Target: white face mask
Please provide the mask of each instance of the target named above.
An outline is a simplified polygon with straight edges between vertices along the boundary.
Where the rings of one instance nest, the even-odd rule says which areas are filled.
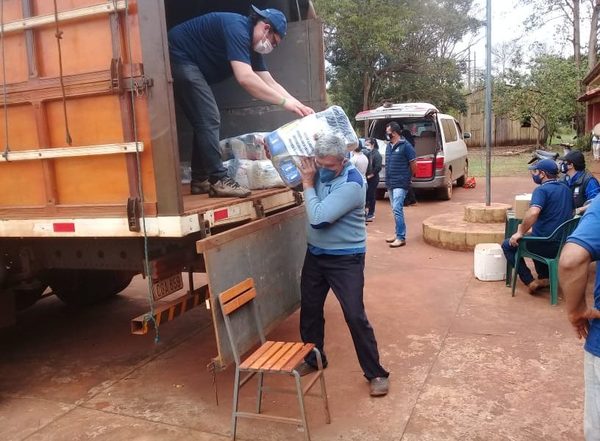
[[[270,41],[265,34],[265,35],[262,40],[257,43],[254,47],[254,51],[260,54],[268,54],[273,51],[273,46]]]

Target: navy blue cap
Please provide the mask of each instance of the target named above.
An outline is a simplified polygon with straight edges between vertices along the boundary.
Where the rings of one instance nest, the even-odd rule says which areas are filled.
[[[527,168],[530,170],[539,170],[551,175],[558,175],[558,167],[555,161],[551,159],[543,159],[538,161]]]
[[[287,29],[287,21],[285,15],[280,11],[276,9],[272,8],[263,9],[263,10],[257,8],[256,6],[252,5],[252,8],[256,14],[268,21],[272,26],[277,34],[282,38],[286,37]]]

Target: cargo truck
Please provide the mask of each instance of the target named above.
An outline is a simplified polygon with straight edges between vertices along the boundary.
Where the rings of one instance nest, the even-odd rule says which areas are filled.
[[[160,324],[198,305],[210,304],[211,296],[250,276],[256,281],[259,305],[264,325],[269,328],[296,310],[299,300],[299,273],[305,248],[303,207],[300,194],[286,188],[256,191],[247,199],[210,198],[206,195],[191,195],[181,176],[181,162],[188,158],[191,132],[174,101],[166,32],[170,27],[197,14],[218,10],[247,13],[251,2],[190,2],[154,0],[14,0],[2,3],[0,127],[0,323],[5,326],[14,323],[18,310],[32,306],[40,297],[53,294],[70,305],[90,305],[124,291],[134,276],[141,274],[149,281],[149,312],[132,320],[132,332],[145,333],[150,322]],[[317,111],[325,108],[325,80],[322,24],[316,19],[304,20],[299,2],[255,2],[259,7],[280,6],[291,18],[287,38],[266,60],[272,75],[297,98]],[[253,99],[230,78],[214,88],[221,112],[223,138],[249,132],[271,131],[296,117],[277,107]],[[218,308],[211,308],[218,345],[217,364],[224,364],[232,355],[220,338],[224,329]],[[194,288],[192,273],[206,272],[208,285]],[[190,287],[183,293],[182,273],[189,275]]]

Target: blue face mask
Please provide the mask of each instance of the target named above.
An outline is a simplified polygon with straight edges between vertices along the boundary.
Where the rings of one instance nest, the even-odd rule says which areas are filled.
[[[330,182],[332,180],[337,176],[337,172],[333,170],[325,168],[319,168],[319,177],[321,182],[324,183]]]
[[[533,182],[539,185],[542,184],[542,177],[538,174],[534,174],[536,175],[532,175]]]

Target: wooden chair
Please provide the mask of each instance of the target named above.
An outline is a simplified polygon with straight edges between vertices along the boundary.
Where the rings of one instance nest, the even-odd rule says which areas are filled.
[[[521,239],[515,256],[515,266],[518,265],[519,260],[526,257],[542,262],[548,265],[549,271],[551,298],[551,304],[555,306],[558,302],[558,262],[562,248],[567,238],[576,228],[580,220],[580,216],[576,216],[566,221],[556,228],[550,236],[544,237],[536,237],[526,236]],[[528,248],[531,244],[554,241],[559,244],[555,255],[549,257],[541,256]],[[513,267],[511,285],[512,295],[514,298],[517,276],[517,270]]]
[[[285,342],[266,341],[260,320],[257,307],[254,302],[256,292],[253,279],[249,278],[244,281],[219,294],[218,298],[235,361],[236,367],[234,384],[232,418],[232,439],[235,441],[238,418],[247,418],[299,425],[303,427],[305,440],[310,441],[310,437],[305,410],[304,398],[315,384],[320,381],[321,391],[320,395],[323,401],[326,419],[326,423],[330,423],[330,417],[321,355],[317,348],[312,344]],[[290,376],[295,379],[295,391],[289,390],[276,390],[285,393],[297,393],[300,415],[299,419],[278,416],[261,414],[261,405],[263,392],[266,388],[263,384],[263,374],[276,374]],[[240,335],[236,335],[233,329],[239,330],[236,326],[236,318],[243,319],[240,311],[250,309],[256,326],[256,343],[260,342],[261,346],[242,361],[238,348]],[[238,410],[239,391],[255,374],[258,378],[258,385],[256,407],[256,412],[246,412]],[[318,366],[318,370],[310,376],[307,384],[302,387],[301,377],[295,368],[311,351],[315,352]],[[240,379],[241,372],[249,372],[244,378]]]

